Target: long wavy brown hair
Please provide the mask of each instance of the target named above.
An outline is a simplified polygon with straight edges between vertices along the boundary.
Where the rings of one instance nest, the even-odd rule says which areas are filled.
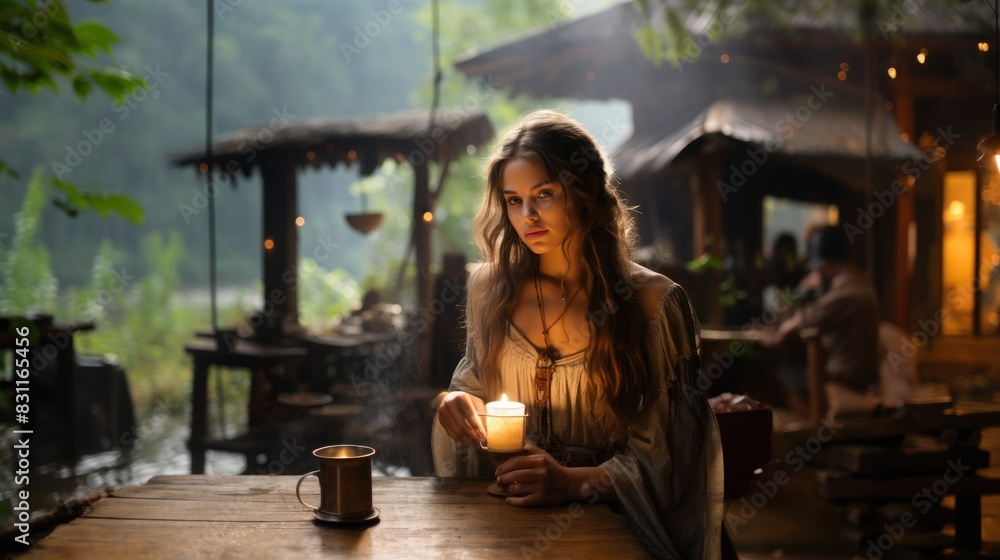
[[[600,147],[580,124],[561,113],[546,110],[529,113],[499,141],[487,165],[485,194],[473,223],[474,236],[486,263],[476,274],[469,294],[467,318],[473,328],[479,353],[478,367],[487,397],[499,397],[500,374],[498,365],[516,303],[516,296],[523,283],[533,281],[539,259],[521,240],[509,220],[500,180],[505,163],[517,157],[527,157],[542,165],[550,179],[563,185],[571,228],[568,237],[578,235],[588,300],[587,329],[591,338],[585,356],[591,410],[611,443],[624,441],[637,415],[641,397],[647,385],[647,372],[641,348],[643,328],[638,300],[633,294],[630,270],[635,243],[634,222],[621,196],[610,163]]]

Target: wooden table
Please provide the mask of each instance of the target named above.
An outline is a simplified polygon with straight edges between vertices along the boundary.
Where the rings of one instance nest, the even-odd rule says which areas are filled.
[[[30,371],[34,372],[37,365],[36,356],[41,356],[44,363],[54,358],[58,367],[59,391],[58,400],[60,412],[59,424],[60,458],[65,465],[74,465],[78,458],[77,447],[76,392],[77,374],[74,333],[95,330],[94,321],[85,321],[62,324],[41,321],[41,325],[30,324]],[[15,341],[16,339],[12,317],[0,317],[0,323],[7,324],[8,328],[0,328],[0,349],[16,350]]]
[[[648,556],[622,517],[603,504],[518,509],[485,493],[489,480],[373,477],[373,505],[381,511],[377,523],[358,525],[333,525],[315,521],[311,511],[296,500],[296,476],[224,476],[186,475],[153,477],[147,484],[122,488],[95,503],[84,515],[58,528],[24,556],[31,558],[335,558],[607,558],[644,558]],[[318,485],[313,477],[303,483],[304,499],[314,503],[318,500]]]
[[[335,378],[341,382],[349,382],[352,376],[360,379],[373,374],[365,369],[365,361],[371,359],[373,363],[380,367],[387,363],[393,363],[403,349],[399,344],[401,336],[398,332],[371,332],[365,331],[352,334],[319,332],[305,329],[299,332],[291,332],[287,334],[289,340],[308,350],[307,369],[313,377],[311,390],[329,391],[331,379],[327,374],[328,367],[333,366],[335,370]],[[373,359],[381,352],[386,354],[380,360]],[[388,351],[391,343],[397,343],[393,352]],[[385,376],[379,373],[380,378]]]
[[[308,356],[304,348],[292,347],[268,346],[234,338],[227,341],[227,348],[220,348],[216,340],[200,338],[186,344],[185,351],[192,356],[193,366],[191,401],[191,430],[188,444],[191,454],[191,472],[196,475],[204,472],[206,449],[215,448],[228,449],[224,442],[209,442],[208,437],[207,412],[209,367],[214,365],[249,369],[251,377],[251,391],[248,416],[251,426],[255,425],[264,386],[264,374],[268,369],[278,367],[283,369],[289,377],[296,377],[299,364]]]

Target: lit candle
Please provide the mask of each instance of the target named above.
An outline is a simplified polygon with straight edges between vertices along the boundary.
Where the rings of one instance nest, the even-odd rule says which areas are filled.
[[[520,452],[524,447],[524,437],[525,405],[518,402],[508,401],[506,394],[503,394],[501,400],[492,402],[486,404],[486,414],[487,448],[491,451],[507,453]]]

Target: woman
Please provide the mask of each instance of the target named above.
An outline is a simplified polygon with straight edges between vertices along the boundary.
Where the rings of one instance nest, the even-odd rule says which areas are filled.
[[[503,394],[528,406],[528,454],[506,460],[494,473],[514,496],[506,499],[513,506],[553,505],[586,500],[619,503],[645,545],[657,557],[691,560],[719,557],[723,488],[721,452],[716,422],[704,396],[695,389],[698,366],[697,323],[683,289],[669,279],[631,262],[634,240],[633,221],[616,188],[610,166],[597,144],[577,122],[549,110],[529,114],[500,141],[488,165],[486,193],[473,227],[485,261],[471,276],[468,285],[466,353],[438,410],[439,427],[456,443],[473,445],[487,437],[477,413],[485,412],[484,402],[498,400]],[[443,437],[437,427],[436,456],[440,458]]]

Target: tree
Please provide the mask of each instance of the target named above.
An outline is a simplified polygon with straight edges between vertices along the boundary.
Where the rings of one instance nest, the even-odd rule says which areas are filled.
[[[916,10],[970,3],[966,0],[922,0],[916,3],[911,0],[851,0],[847,2],[836,2],[829,0],[800,1],[796,0],[719,0],[712,2],[700,2],[696,0],[636,0],[637,5],[648,21],[636,31],[637,43],[646,56],[657,65],[666,60],[677,67],[698,57],[706,40],[713,44],[728,36],[739,36],[758,22],[767,22],[776,26],[788,25],[792,20],[805,14],[820,17],[849,8],[858,14],[857,20],[844,33],[861,41],[863,14],[867,14],[877,33],[884,39],[893,37]],[[696,38],[684,21],[698,20],[704,28]],[[974,12],[966,9],[964,15],[974,17]]]
[[[102,53],[110,53],[112,45],[119,39],[105,26],[95,22],[72,23],[64,5],[65,0],[0,0],[0,76],[9,95],[15,95],[22,89],[34,95],[45,89],[59,91],[59,79],[69,81],[75,95],[82,100],[87,98],[95,86],[113,99],[120,101],[137,88],[146,88],[145,80],[125,70],[108,67],[84,65],[83,59],[96,58]],[[135,223],[141,223],[143,216],[141,208],[127,197],[94,189],[83,189],[72,183],[51,177],[48,184],[63,197],[54,201],[55,205],[71,216],[89,208],[105,216],[113,211]],[[18,172],[0,158],[0,177],[19,178]],[[93,3],[103,3],[103,0],[86,0]]]

